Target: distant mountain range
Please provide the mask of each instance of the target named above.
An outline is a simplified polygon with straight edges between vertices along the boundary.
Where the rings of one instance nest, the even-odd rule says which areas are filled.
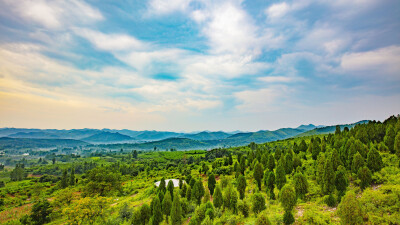
[[[255,132],[241,132],[239,131],[231,133],[219,131],[215,132],[205,131],[194,133],[184,133],[160,131],[142,131],[101,129],[78,129],[66,130],[44,129],[4,128],[0,128],[0,149],[9,147],[28,148],[35,148],[56,147],[60,146],[73,147],[81,145],[106,145],[110,148],[119,148],[145,150],[150,150],[156,148],[164,150],[173,148],[178,150],[195,149],[205,149],[217,147],[240,146],[246,145],[252,142],[259,143],[269,142],[288,138],[330,133],[335,131],[335,126],[317,126],[310,124],[308,125],[302,125],[296,128],[283,128],[273,131],[264,130]],[[366,120],[351,124],[341,125],[342,130],[345,126],[350,128],[360,123],[366,123],[369,121]]]

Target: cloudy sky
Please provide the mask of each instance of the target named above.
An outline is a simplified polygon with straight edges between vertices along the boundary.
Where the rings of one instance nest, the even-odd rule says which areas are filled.
[[[400,5],[398,0],[314,0],[277,1],[241,0],[152,0],[148,1],[42,0],[0,0],[0,127],[57,128],[124,128],[136,130],[148,129],[182,131],[211,130],[245,130],[276,129],[282,127],[295,127],[301,124],[324,124],[349,123],[364,119],[382,120],[391,115],[400,113]]]

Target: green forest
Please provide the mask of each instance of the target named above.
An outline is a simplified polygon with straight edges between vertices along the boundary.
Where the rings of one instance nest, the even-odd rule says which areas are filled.
[[[209,150],[165,151],[156,150],[144,151],[122,148],[117,151],[94,152],[86,155],[62,154],[50,154],[32,159],[7,159],[8,164],[0,164],[0,224],[131,224],[138,225],[187,224],[191,225],[254,224],[258,225],[275,224],[400,224],[400,116],[392,116],[383,122],[375,121],[356,125],[352,128],[336,126],[336,130],[331,133],[303,136],[259,144],[252,142],[245,146],[213,149]],[[4,162],[6,156],[0,155]],[[175,185],[171,179],[176,179]]]

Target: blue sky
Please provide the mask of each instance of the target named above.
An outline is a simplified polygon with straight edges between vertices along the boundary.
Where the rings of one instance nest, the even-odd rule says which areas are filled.
[[[277,1],[201,0],[100,1],[88,0],[54,1],[0,0],[0,118],[0,127],[71,128],[116,128],[185,131],[208,130],[260,130],[293,127],[309,123],[325,125],[354,122],[364,119],[384,119],[390,115],[400,113],[400,4],[395,0],[372,0],[338,1],[318,0]]]

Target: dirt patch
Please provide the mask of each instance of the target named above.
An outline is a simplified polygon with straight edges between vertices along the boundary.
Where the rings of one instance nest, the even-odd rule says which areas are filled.
[[[27,214],[31,211],[32,205],[33,204],[25,204],[25,205],[18,207],[17,207],[0,212],[0,224],[4,223],[10,220],[13,220],[21,218],[22,216]]]
[[[295,208],[297,212],[296,214],[296,218],[299,218],[303,216],[304,210],[302,207],[298,206]]]
[[[381,186],[382,185],[372,185],[372,188],[375,192],[375,190],[379,190]]]

